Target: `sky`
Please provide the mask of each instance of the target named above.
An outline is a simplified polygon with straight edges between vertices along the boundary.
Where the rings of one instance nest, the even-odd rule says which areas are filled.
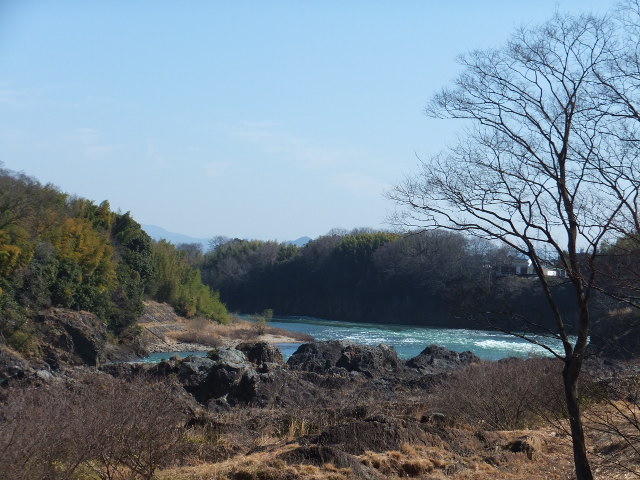
[[[108,199],[113,210],[129,211],[138,222],[201,238],[220,236],[282,241],[323,235],[333,228],[390,228],[387,219],[395,207],[383,194],[417,169],[418,158],[428,158],[455,140],[461,126],[452,121],[427,118],[422,111],[432,95],[453,82],[460,70],[455,57],[471,50],[500,47],[519,26],[540,24],[555,13],[605,12],[618,2],[611,0],[403,0],[245,1],[83,0],[0,0],[0,161],[7,170],[20,171],[67,192],[99,202]]]

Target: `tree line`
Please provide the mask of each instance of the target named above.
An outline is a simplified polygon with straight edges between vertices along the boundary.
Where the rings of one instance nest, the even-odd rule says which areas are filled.
[[[107,200],[99,204],[61,192],[52,185],[43,185],[31,177],[0,169],[0,340],[21,351],[30,351],[37,328],[33,320],[38,310],[55,306],[95,313],[116,336],[133,326],[142,312],[144,297],[171,303],[184,316],[203,315],[217,321],[226,321],[226,309],[219,299],[218,294],[202,283],[199,272],[191,267],[185,254],[166,242],[153,242],[129,213],[113,212]]]
[[[344,321],[416,324],[460,328],[514,328],[513,314],[533,314],[541,324],[549,324],[550,313],[543,294],[532,277],[503,274],[525,261],[511,250],[455,232],[437,231],[416,231],[405,234],[360,229],[349,232],[336,230],[311,241],[302,247],[271,241],[228,239],[222,243],[219,239],[209,252],[190,256],[202,273],[203,282],[220,292],[221,297],[231,310],[251,312],[273,309],[277,315],[310,316]],[[558,277],[553,285],[560,296],[565,295],[566,286],[563,278]],[[197,251],[197,245],[181,245],[179,249]],[[567,297],[566,308],[571,304]]]

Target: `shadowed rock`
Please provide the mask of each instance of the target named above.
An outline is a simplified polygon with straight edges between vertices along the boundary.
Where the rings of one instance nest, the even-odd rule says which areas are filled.
[[[410,368],[418,369],[422,374],[437,374],[441,373],[480,361],[479,357],[470,351],[466,351],[461,353],[447,349],[447,348],[435,344],[427,347],[417,356],[407,361],[406,365]]]
[[[258,342],[254,343],[242,343],[236,346],[236,349],[242,351],[246,356],[249,361],[255,364],[271,363],[284,364],[284,358],[281,351],[275,346],[266,342]]]
[[[334,447],[318,445],[310,445],[308,446],[302,446],[278,456],[278,458],[283,460],[289,464],[304,464],[313,465],[321,467],[327,464],[331,464],[338,468],[349,468],[358,478],[369,479],[380,478],[379,474],[364,466],[357,458]]]
[[[401,370],[403,365],[394,348],[383,344],[376,346],[363,345],[342,341],[324,341],[310,343],[301,345],[298,349],[289,359],[287,363],[292,369],[309,371],[319,373],[331,373],[333,369],[343,369],[349,372],[361,372],[371,377]]]
[[[399,450],[403,444],[420,445],[434,445],[435,437],[428,432],[425,426],[413,419],[400,419],[385,415],[376,415],[363,420],[356,420],[331,426],[319,435],[308,439],[312,443],[324,446],[332,446],[353,455],[360,455],[367,451],[382,452],[393,450]]]
[[[38,315],[37,320],[40,324],[44,339],[47,346],[46,356],[47,362],[54,368],[58,368],[62,363],[81,364],[92,366],[97,366],[104,362],[106,358],[105,349],[108,337],[106,327],[96,315],[88,312],[76,312],[60,308],[49,308]]]

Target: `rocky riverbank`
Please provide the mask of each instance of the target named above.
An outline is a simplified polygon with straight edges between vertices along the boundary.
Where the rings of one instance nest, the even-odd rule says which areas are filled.
[[[212,349],[206,357],[175,358],[155,365],[131,364],[113,364],[102,366],[101,370],[117,377],[129,378],[141,374],[154,377],[176,377],[183,386],[200,404],[213,411],[237,406],[286,407],[309,403],[312,399],[325,397],[328,390],[349,384],[357,384],[370,393],[391,393],[400,388],[410,390],[427,390],[438,378],[459,367],[480,361],[478,357],[469,352],[461,354],[433,345],[427,348],[418,356],[407,361],[401,360],[393,348],[385,345],[369,346],[340,341],[327,341],[302,344],[285,364],[282,354],[277,347],[266,342],[241,343],[233,347],[226,346]]]
[[[36,409],[33,418],[48,418],[56,408],[64,409],[55,415],[75,417],[65,399],[79,391],[77,407],[88,415],[96,410],[91,404],[99,400],[117,428],[125,414],[138,418],[134,435],[145,435],[149,442],[139,447],[159,452],[154,461],[158,480],[246,479],[297,480],[401,479],[406,478],[478,480],[543,478],[561,480],[571,473],[571,447],[561,430],[547,425],[531,430],[497,430],[482,422],[445,415],[431,396],[460,372],[475,371],[489,385],[503,384],[504,379],[480,374],[497,365],[512,369],[515,385],[530,379],[516,378],[526,360],[483,362],[470,352],[459,353],[434,345],[425,348],[417,357],[404,361],[388,345],[366,346],[344,341],[306,342],[285,362],[279,348],[266,342],[248,342],[211,349],[207,357],[174,358],[154,365],[138,363],[114,363],[93,367],[68,366],[57,370],[48,370],[31,365],[13,365],[22,372],[22,378],[12,378],[8,388],[0,389],[0,402],[6,401],[9,413],[16,409],[15,425],[24,426],[18,394],[28,397],[40,391],[45,412],[27,402],[27,408]],[[170,425],[162,429],[155,413],[149,414],[149,403],[161,393],[163,400],[152,408],[163,408],[164,422],[180,420],[180,430]],[[467,387],[455,390],[445,399],[452,404],[477,394]],[[593,449],[618,448],[610,437],[593,437]],[[490,392],[497,408],[507,408],[505,391]],[[44,429],[40,423],[32,426],[33,436]],[[55,398],[58,403],[47,407],[47,398]],[[68,435],[90,435],[85,431],[73,431]],[[47,448],[52,440],[45,438],[40,448]],[[114,409],[108,396],[123,406]],[[94,448],[102,448],[103,440],[100,436]],[[171,449],[167,448],[166,436],[171,434]],[[59,435],[60,425],[53,425],[55,435]],[[30,436],[21,440],[30,445]],[[4,358],[15,363],[20,358]]]
[[[496,479],[567,479],[572,469],[570,444],[563,431],[543,422],[522,424],[502,430],[486,422],[485,413],[500,415],[526,404],[540,392],[551,399],[552,385],[559,381],[558,362],[540,359],[483,362],[471,352],[458,353],[432,344],[411,360],[402,360],[391,346],[367,346],[345,341],[304,342],[285,363],[281,350],[263,338],[251,323],[226,326],[207,325],[203,335],[196,322],[178,318],[162,305],[151,305],[136,344],[112,345],[99,322],[89,314],[50,308],[39,316],[41,357],[27,358],[0,346],[0,404],[4,415],[0,424],[0,441],[17,438],[0,461],[0,469],[26,462],[37,471],[44,459],[57,458],[53,466],[79,461],[93,469],[128,468],[119,464],[124,454],[140,460],[140,451],[153,452],[147,459],[159,480],[201,480],[207,478],[242,480],[398,479],[408,477],[440,480],[447,478],[483,480]],[[636,376],[623,376],[622,365],[594,357],[586,366],[596,383],[598,396],[619,386],[633,386]],[[207,357],[174,358],[154,364],[109,361],[152,348],[177,349],[207,348]],[[594,457],[610,450],[630,468],[636,468],[634,457],[610,434],[593,427],[589,432]],[[115,451],[105,435],[115,429],[122,438],[145,438],[147,443],[125,442],[118,445],[128,451]],[[616,414],[606,402],[589,404],[588,414],[596,419]],[[442,408],[448,405],[472,405],[474,414],[455,415]],[[86,449],[76,452],[61,447],[75,444],[92,446],[95,455],[88,458]],[[618,402],[633,398],[626,392],[612,397]],[[199,332],[198,343],[179,341]],[[630,428],[624,421],[614,427]]]

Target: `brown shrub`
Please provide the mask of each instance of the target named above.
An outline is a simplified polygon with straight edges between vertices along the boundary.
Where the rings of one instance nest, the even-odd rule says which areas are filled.
[[[459,370],[435,389],[433,399],[438,410],[445,414],[468,423],[481,425],[485,428],[504,430],[527,428],[537,425],[544,419],[556,418],[564,413],[561,369],[563,364],[553,359],[533,359],[509,359],[497,362],[484,362],[472,365]]]
[[[104,375],[94,376],[81,382],[70,384],[58,384],[35,388],[14,388],[7,393],[0,420],[0,468],[4,480],[68,479],[81,472],[106,480],[147,480],[152,478],[156,469],[170,461],[175,446],[183,436],[184,419],[172,389],[165,384],[151,383],[141,380],[123,382]]]
[[[629,474],[640,478],[640,378],[635,371],[620,373],[614,384],[608,386],[608,396],[602,399],[601,403],[593,405],[586,409],[584,414],[588,433],[597,439],[599,444],[594,453],[600,469],[612,477],[622,474]]]
[[[224,344],[218,336],[201,331],[194,331],[190,330],[188,331],[182,332],[174,334],[173,336],[178,342],[187,343],[199,344],[208,346],[213,347],[220,347]]]

